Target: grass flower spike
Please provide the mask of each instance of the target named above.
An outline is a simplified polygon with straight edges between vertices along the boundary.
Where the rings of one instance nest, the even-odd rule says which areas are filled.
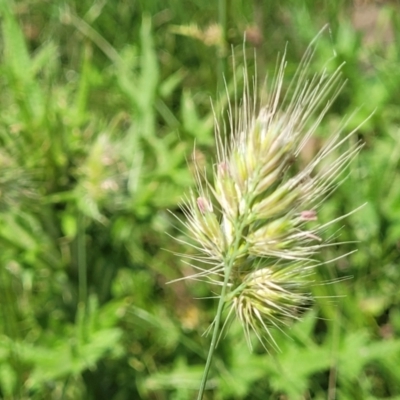
[[[192,265],[198,272],[190,278],[208,281],[220,286],[218,309],[212,327],[213,333],[210,351],[199,397],[202,397],[213,352],[222,330],[221,315],[226,312],[225,324],[235,315],[242,324],[247,341],[251,347],[251,332],[255,333],[262,343],[276,346],[270,327],[279,328],[290,319],[297,319],[302,309],[310,304],[310,276],[318,263],[313,257],[322,247],[330,244],[323,241],[323,231],[331,222],[320,224],[318,220],[318,209],[323,206],[325,198],[337,187],[338,180],[359,149],[359,145],[349,145],[349,135],[341,136],[342,128],[333,134],[307,165],[300,161],[302,151],[314,133],[341,88],[340,68],[331,74],[324,71],[309,79],[309,64],[314,52],[310,45],[287,92],[283,94],[283,80],[286,63],[283,57],[277,68],[277,73],[266,101],[259,105],[256,100],[257,94],[251,92],[246,69],[244,73],[244,94],[240,106],[235,105],[229,109],[230,131],[229,141],[216,123],[217,160],[211,183],[207,180],[205,171],[196,170],[197,190],[188,195],[182,207],[186,217],[184,223],[199,254],[192,258],[208,268]]]

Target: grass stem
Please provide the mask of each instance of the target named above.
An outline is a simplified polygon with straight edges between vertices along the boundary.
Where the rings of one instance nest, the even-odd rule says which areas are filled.
[[[242,232],[245,225],[244,219],[240,221],[236,230],[236,236],[232,252],[227,253],[226,265],[223,284],[220,296],[216,314],[214,321],[214,324],[211,342],[202,379],[198,395],[197,400],[202,400],[206,386],[211,363],[220,333],[220,329],[222,314],[224,306],[226,294],[230,279],[232,269],[236,259],[237,252],[238,252],[242,236]]]

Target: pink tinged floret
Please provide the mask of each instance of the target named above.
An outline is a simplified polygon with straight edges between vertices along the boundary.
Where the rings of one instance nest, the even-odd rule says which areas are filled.
[[[317,212],[314,210],[306,210],[301,212],[300,217],[302,221],[315,221],[318,219],[317,216]]]
[[[197,199],[197,203],[199,210],[203,213],[209,212],[213,212],[213,208],[211,202],[206,199],[207,198],[202,197],[198,197]]]

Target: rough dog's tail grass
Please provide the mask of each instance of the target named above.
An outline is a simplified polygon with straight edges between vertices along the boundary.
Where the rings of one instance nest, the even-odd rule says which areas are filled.
[[[201,260],[203,267],[197,267],[198,272],[189,278],[205,280],[221,287],[218,310],[212,327],[213,335],[205,376],[208,371],[210,358],[220,335],[221,315],[225,309],[228,319],[235,316],[242,324],[247,341],[251,347],[250,333],[253,332],[264,345],[276,346],[270,327],[280,328],[291,319],[298,319],[302,309],[311,303],[310,278],[315,267],[321,264],[314,259],[321,247],[333,245],[324,241],[324,229],[334,221],[319,223],[317,210],[324,206],[325,199],[338,185],[348,165],[360,149],[360,145],[349,139],[354,132],[342,136],[345,124],[330,134],[326,143],[306,165],[296,162],[300,157],[303,149],[320,125],[321,121],[342,88],[341,67],[329,74],[326,69],[310,77],[309,65],[314,53],[313,43],[307,50],[287,91],[282,90],[286,63],[284,54],[280,59],[268,96],[263,103],[257,106],[257,93],[252,93],[245,68],[243,98],[239,106],[235,103],[229,110],[229,141],[216,120],[217,160],[213,169],[213,181],[209,182],[201,169],[196,170],[197,189],[188,194],[181,207],[186,218],[183,222],[198,254],[193,257],[195,263]]]

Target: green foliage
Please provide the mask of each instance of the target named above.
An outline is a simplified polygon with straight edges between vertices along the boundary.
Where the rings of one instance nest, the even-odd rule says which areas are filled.
[[[281,353],[266,354],[260,349],[250,353],[237,323],[219,344],[206,395],[206,399],[334,399],[400,399],[400,299],[399,284],[400,192],[399,91],[400,81],[399,12],[397,4],[378,6],[333,2],[284,0],[272,8],[268,2],[232,0],[227,8],[227,45],[210,39],[209,23],[218,23],[218,6],[212,2],[104,1],[57,2],[4,0],[0,2],[0,290],[0,397],[6,400],[25,399],[193,399],[198,389],[209,339],[201,336],[213,319],[214,301],[194,299],[213,296],[202,283],[166,283],[192,272],[192,268],[170,252],[188,253],[192,250],[168,236],[182,237],[170,210],[177,212],[181,196],[192,184],[192,148],[197,164],[213,163],[213,114],[209,98],[213,98],[217,117],[225,105],[222,72],[225,64],[228,92],[235,93],[228,47],[232,45],[239,77],[244,51],[250,67],[257,63],[261,83],[264,73],[273,73],[277,55],[288,41],[288,80],[305,49],[326,21],[332,28],[320,38],[312,67],[316,72],[335,54],[348,82],[321,127],[310,153],[316,152],[329,131],[357,110],[345,129],[353,129],[370,116],[357,133],[365,145],[348,178],[321,210],[321,221],[350,212],[367,201],[367,205],[325,233],[339,235],[339,240],[350,243],[327,249],[324,259],[337,260],[320,268],[312,290],[319,299],[313,310],[284,333],[276,332]],[[358,29],[351,18],[364,7],[376,20],[376,28]],[[204,37],[177,34],[179,28],[197,23]],[[243,32],[247,34],[248,47],[243,51]],[[357,248],[358,252],[343,258],[338,257]],[[257,47],[257,60],[253,56],[252,45]],[[322,284],[340,278],[335,285]]]

